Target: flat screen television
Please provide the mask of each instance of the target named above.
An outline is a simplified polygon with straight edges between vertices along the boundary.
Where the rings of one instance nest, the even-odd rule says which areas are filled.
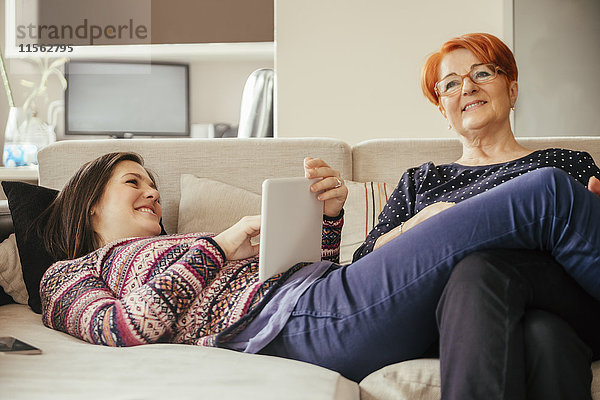
[[[111,62],[72,61],[65,65],[65,75],[68,84],[65,94],[65,135],[109,135],[115,137],[150,136],[190,136],[189,107],[189,68],[188,64],[160,63]]]

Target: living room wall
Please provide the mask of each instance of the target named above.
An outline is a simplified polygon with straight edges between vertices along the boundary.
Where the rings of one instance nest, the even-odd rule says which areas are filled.
[[[298,2],[275,0],[277,92],[277,132],[280,137],[297,136],[331,136],[353,143],[372,138],[393,137],[447,137],[450,133],[439,111],[423,97],[420,87],[420,69],[427,56],[438,48],[446,40],[461,33],[482,31],[494,34],[510,43],[512,39],[512,0],[487,0],[476,3],[466,0],[444,0],[414,1],[380,0],[376,2],[364,0],[305,0]]]
[[[489,32],[501,38],[512,48],[518,63],[520,91],[514,114],[514,131],[517,136],[577,136],[600,135],[600,99],[597,94],[600,89],[600,80],[594,78],[600,58],[600,2],[596,0],[486,0],[475,3],[465,0],[432,0],[420,2],[389,0],[372,1],[364,0],[305,0],[301,2],[276,0],[276,68],[278,73],[277,130],[279,136],[332,136],[353,143],[377,137],[454,137],[436,108],[425,99],[420,90],[420,69],[426,58],[449,38],[468,32]]]

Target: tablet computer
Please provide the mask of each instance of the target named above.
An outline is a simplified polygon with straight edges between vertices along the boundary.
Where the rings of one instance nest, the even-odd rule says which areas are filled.
[[[316,262],[321,260],[323,209],[323,202],[317,199],[318,193],[310,192],[310,186],[318,180],[301,177],[297,178],[285,178],[267,179],[262,184],[261,224],[259,254],[259,278],[262,282],[279,273],[284,272],[294,265],[300,262]]]

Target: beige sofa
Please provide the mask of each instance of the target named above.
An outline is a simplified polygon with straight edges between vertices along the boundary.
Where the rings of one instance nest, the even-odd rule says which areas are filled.
[[[238,399],[439,399],[439,361],[433,359],[408,361],[382,368],[357,384],[329,370],[304,363],[264,356],[242,354],[227,350],[178,345],[159,344],[127,348],[111,348],[92,345],[44,327],[39,317],[25,305],[12,304],[0,307],[0,336],[15,336],[42,349],[44,354],[32,356],[0,354],[0,398],[5,399],[138,399],[166,397],[184,399],[207,398]],[[439,163],[455,161],[461,153],[458,141],[451,139],[384,139],[367,141],[352,147],[341,141],[330,139],[298,138],[294,139],[157,139],[85,141],[63,141],[48,147],[39,154],[40,185],[59,189],[82,163],[106,152],[123,150],[140,152],[144,157],[147,165],[157,175],[164,213],[163,224],[169,233],[180,232],[179,227],[194,228],[193,219],[200,226],[219,229],[219,223],[236,218],[238,213],[254,210],[262,182],[264,178],[303,175],[302,159],[306,156],[323,158],[340,171],[350,188],[342,246],[343,259],[347,260],[367,231],[404,170],[430,160]],[[590,152],[596,160],[600,160],[600,138],[537,138],[521,139],[524,144],[532,148],[563,147]],[[194,214],[194,203],[211,207],[203,214]],[[595,379],[593,385],[594,399],[600,399],[600,382]],[[600,362],[593,365],[595,377],[600,377]]]

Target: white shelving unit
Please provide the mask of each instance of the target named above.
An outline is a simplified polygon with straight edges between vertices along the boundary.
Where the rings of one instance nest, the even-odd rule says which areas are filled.
[[[72,52],[53,52],[48,54],[52,57],[66,57],[73,60],[80,59],[92,60],[97,59],[129,60],[182,61],[192,62],[197,61],[274,60],[275,46],[273,42],[253,42],[251,43],[216,43],[182,44],[132,45],[88,46],[74,46]],[[10,44],[7,39],[6,48],[6,57],[15,59],[39,56],[43,57],[45,53],[37,52],[20,52],[18,47],[14,43]]]
[[[38,184],[39,180],[38,165],[33,166],[15,167],[0,167],[0,181],[16,181],[25,182],[31,184]],[[0,210],[8,210],[8,204],[5,195],[0,185]]]
[[[14,167],[0,167],[0,181],[38,181],[38,168],[37,164],[32,166]]]
[[[47,53],[51,57],[66,57],[72,59],[85,59],[89,60],[100,59],[129,60],[140,60],[171,61],[175,60],[187,62],[200,61],[273,60],[275,52],[274,42],[241,42],[237,43],[211,43],[120,45],[73,46],[73,52],[57,52]],[[34,57],[44,57],[46,53],[20,51],[17,41],[15,30],[16,8],[16,0],[5,0],[5,43],[4,47],[5,57],[16,59]]]

